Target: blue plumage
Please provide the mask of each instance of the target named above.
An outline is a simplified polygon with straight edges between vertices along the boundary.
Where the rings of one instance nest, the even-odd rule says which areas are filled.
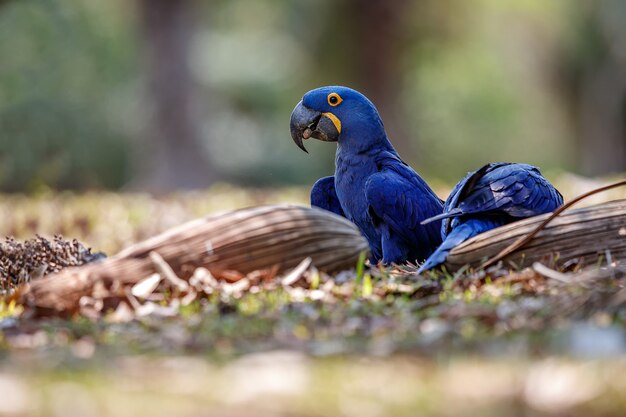
[[[334,176],[328,176],[319,179],[313,186],[310,193],[310,202],[313,207],[318,207],[334,213],[345,218],[345,215],[336,194]]]
[[[424,226],[420,221],[442,213],[442,202],[425,182],[413,169],[403,162],[387,138],[382,121],[374,105],[362,94],[349,88],[336,86],[319,88],[306,93],[293,111],[291,119],[291,134],[297,145],[305,150],[302,141],[311,137],[321,140],[337,142],[335,176],[319,179],[311,190],[311,204],[344,216],[357,225],[369,242],[372,262],[397,263],[421,261],[430,255],[441,242],[439,220]]]
[[[443,213],[423,222],[426,223],[441,220],[441,235],[444,241],[441,245],[424,263],[419,270],[419,274],[443,263],[451,249],[470,238],[484,232],[519,219],[551,212],[563,204],[562,196],[541,174],[538,168],[527,164],[505,163],[494,163],[485,165],[477,171],[470,173],[454,187],[444,206]]]

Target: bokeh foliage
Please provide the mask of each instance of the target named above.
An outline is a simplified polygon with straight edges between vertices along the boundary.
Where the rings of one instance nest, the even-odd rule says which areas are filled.
[[[623,16],[617,1],[480,0],[471,2],[456,0],[409,0],[392,2],[402,9],[398,39],[389,40],[398,58],[391,76],[399,91],[390,91],[394,107],[381,102],[381,111],[389,129],[402,135],[391,139],[408,152],[401,155],[427,177],[453,181],[489,160],[525,161],[549,168],[584,172],[578,111],[581,83],[609,55],[606,38],[594,17],[602,13]],[[141,65],[142,45],[138,40],[139,9],[130,1],[82,2],[75,0],[24,0],[0,2],[0,188],[9,191],[31,190],[46,186],[57,188],[118,188],[131,181],[150,142],[142,139],[151,120],[144,110],[150,105],[144,93],[146,67]],[[334,147],[326,144],[310,144],[312,156],[303,155],[290,142],[287,125],[290,111],[305,90],[324,84],[345,84],[370,92],[363,66],[355,65],[364,46],[354,32],[358,1],[306,0],[235,0],[193,3],[195,28],[191,41],[189,66],[196,84],[194,117],[199,127],[202,147],[222,179],[250,184],[305,183],[332,171]]]
[[[124,119],[124,109],[133,99],[133,79],[137,77],[129,41],[132,34],[121,2],[87,3],[71,0],[28,0],[6,3],[0,10],[0,175],[0,185],[5,189],[13,191],[36,188],[42,185],[58,187],[120,187],[128,178],[128,140],[131,136]]]

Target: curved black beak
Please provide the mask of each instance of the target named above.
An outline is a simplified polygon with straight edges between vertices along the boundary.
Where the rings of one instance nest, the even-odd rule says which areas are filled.
[[[311,137],[319,140],[326,141],[338,141],[339,132],[332,120],[328,118],[325,114],[308,108],[300,101],[296,106],[291,114],[290,129],[291,135],[293,140],[299,148],[308,153],[302,142]]]

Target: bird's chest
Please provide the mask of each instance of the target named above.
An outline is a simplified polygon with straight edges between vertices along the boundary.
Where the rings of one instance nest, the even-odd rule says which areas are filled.
[[[341,155],[337,155],[336,160],[335,185],[338,198],[345,213],[349,219],[363,229],[370,227],[370,221],[367,212],[368,206],[365,193],[366,184],[370,176],[377,172],[376,164],[367,158],[354,157],[346,157]]]

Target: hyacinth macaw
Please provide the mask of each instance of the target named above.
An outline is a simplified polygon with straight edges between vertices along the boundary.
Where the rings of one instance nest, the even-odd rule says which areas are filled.
[[[292,139],[304,152],[303,140],[311,137],[322,141],[337,142],[335,175],[318,179],[311,191],[311,205],[342,215],[356,224],[369,243],[371,251],[370,262],[399,263],[421,261],[428,257],[441,242],[439,220],[424,226],[420,221],[442,213],[442,202],[421,177],[409,166],[403,162],[387,137],[380,115],[374,105],[362,94],[350,88],[338,86],[329,86],[308,91],[292,112],[290,127]]]
[[[444,263],[448,254],[453,248],[472,237],[489,230],[520,219],[551,212],[563,204],[562,196],[541,174],[538,168],[527,164],[509,163],[491,163],[468,175],[455,186],[445,203],[443,213],[423,222],[427,224],[432,221],[442,220],[441,231],[443,242],[431,256],[421,265],[418,274]]]

